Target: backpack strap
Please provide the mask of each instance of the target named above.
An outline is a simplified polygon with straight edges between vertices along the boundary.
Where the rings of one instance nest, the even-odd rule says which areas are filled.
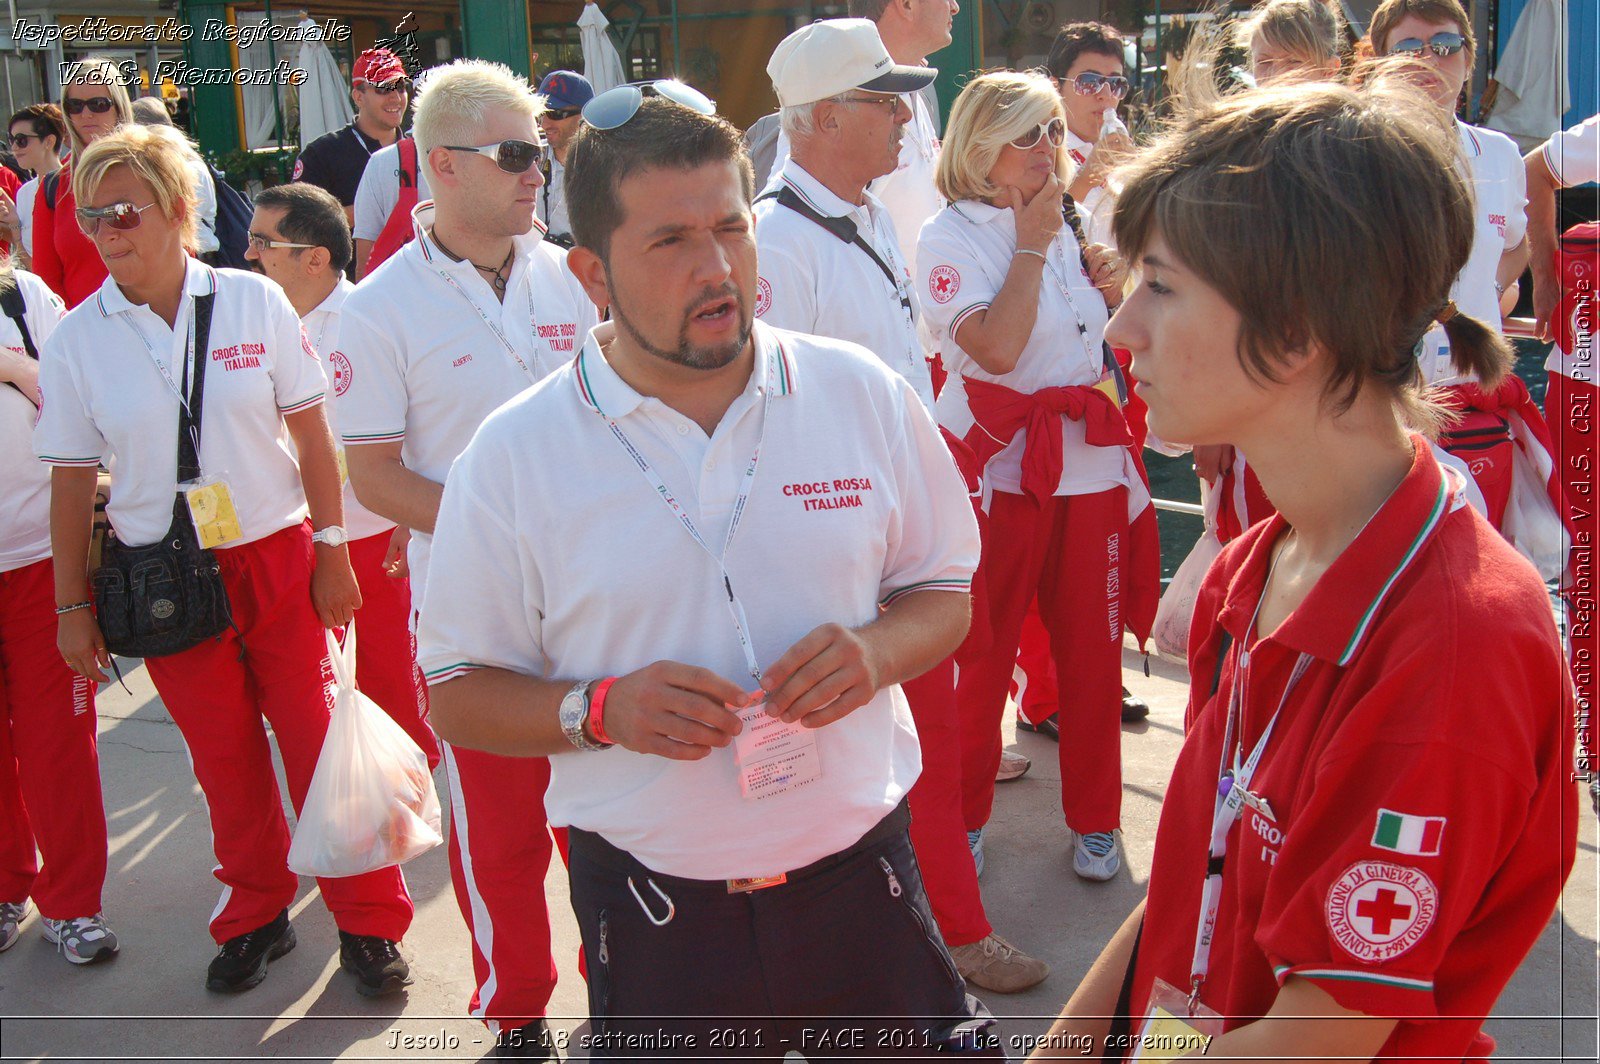
[[[765,192],[757,198],[757,202],[774,198],[778,203],[813,222],[843,242],[856,246],[868,256],[886,277],[898,293],[902,306],[909,311],[911,307],[909,298],[892,269],[860,234],[854,221],[847,217],[838,216],[832,217],[821,214],[809,204],[788,184],[781,184],[776,190]]]
[[[61,170],[59,169],[44,176],[41,182],[42,189],[47,207],[52,211],[56,210]]]
[[[400,138],[396,145],[399,158],[398,176],[401,188],[418,188],[418,158],[415,137],[407,136]]]
[[[0,311],[13,320],[19,330],[24,348],[28,356],[35,361],[39,361],[39,355],[25,319],[26,303],[14,276],[11,281],[0,294]],[[32,398],[13,382],[7,382],[10,386],[32,402]]]

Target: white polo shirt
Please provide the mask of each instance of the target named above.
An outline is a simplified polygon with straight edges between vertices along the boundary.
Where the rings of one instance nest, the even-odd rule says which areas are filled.
[[[1526,236],[1526,170],[1517,145],[1503,133],[1457,122],[1460,140],[1475,190],[1475,238],[1468,262],[1456,279],[1449,294],[1460,312],[1476,318],[1497,332],[1502,328],[1498,294],[1495,288],[1497,268],[1503,252],[1517,247]],[[1428,384],[1458,383],[1472,378],[1460,376],[1451,362],[1448,341],[1442,326],[1435,325],[1425,337],[1422,367]]]
[[[1092,243],[1100,243],[1110,247],[1116,247],[1111,228],[1115,205],[1115,198],[1111,196],[1105,184],[1100,184],[1091,189],[1079,203],[1089,220],[1084,232]],[[1087,141],[1073,133],[1069,127],[1066,132],[1066,145],[1068,153],[1076,168],[1080,170],[1086,165],[1096,146],[1096,142]]]
[[[400,191],[398,141],[373,152],[363,171],[355,198],[352,238],[376,241],[398,203]],[[426,172],[427,166],[419,153],[417,181],[419,202],[431,198]]]
[[[966,199],[942,210],[922,231],[918,254],[918,279],[914,289],[950,374],[935,407],[940,425],[963,439],[975,423],[968,406],[963,377],[996,383],[1024,394],[1055,386],[1094,385],[1105,375],[1102,341],[1109,316],[1104,299],[1083,271],[1077,241],[1065,225],[1051,244],[1041,280],[1036,324],[1011,373],[997,376],[984,371],[955,341],[959,328],[973,313],[988,309],[1003,284],[1017,247],[1013,211]],[[1090,446],[1082,422],[1061,418],[1065,461],[1057,495],[1088,494],[1142,483],[1124,447]],[[1025,432],[1021,432],[991,460],[984,474],[987,487],[1020,494]],[[1088,336],[1080,336],[1079,314]]]
[[[190,257],[175,330],[145,305],[132,305],[112,278],[64,317],[45,348],[41,364],[44,405],[34,435],[34,453],[51,465],[92,467],[104,461],[114,477],[108,515],[119,539],[131,545],[151,544],[170,528],[175,497],[179,401],[194,297],[216,290],[204,390],[200,461],[202,473],[228,482],[244,536],[229,547],[257,540],[303,521],[308,514],[298,467],[291,454],[284,416],[322,404],[327,383],[323,370],[291,304],[277,284],[255,273],[210,267]]]
[[[598,319],[597,310],[566,267],[566,251],[543,240],[540,226],[517,238],[504,304],[497,301],[487,279],[470,262],[453,260],[431,239],[432,203],[424,202],[413,213],[416,238],[364,280],[348,298],[342,308],[339,347],[350,363],[349,384],[339,399],[340,436],[346,446],[401,442],[405,467],[442,485],[454,461],[490,412],[574,357],[578,344]],[[421,601],[427,570],[429,535],[415,532],[408,553],[415,602]]]
[[[339,327],[343,303],[356,286],[341,276],[336,286],[322,302],[302,319],[302,324],[320,358],[331,389],[326,405],[328,419],[337,445],[342,452],[338,424],[339,396],[348,390],[351,378],[350,362],[339,347]],[[344,527],[352,540],[359,540],[392,531],[397,523],[373,513],[360,503],[347,479],[343,491]]]
[[[842,240],[813,221],[780,204],[776,198],[760,198],[754,206],[759,267],[755,312],[769,326],[859,343],[909,381],[930,413],[934,402],[931,376],[916,325],[916,304],[910,292],[911,276],[888,211],[870,190],[859,207],[842,200],[791,158],[763,194],[787,187],[825,218],[847,218],[897,279],[893,282],[862,248]]]
[[[51,557],[49,522],[50,469],[34,457],[32,441],[37,410],[30,399],[13,386],[0,385],[0,499],[6,500],[0,516],[0,572],[8,572]],[[18,268],[13,272],[26,307],[25,319],[36,350],[41,352],[65,312],[65,305],[39,277]],[[0,346],[27,357],[19,328],[11,318],[0,313]]]
[[[545,183],[537,192],[536,207],[537,215],[547,231],[559,235],[570,235],[571,225],[568,216],[563,165],[550,153],[548,157],[549,170]]]
[[[1552,136],[1542,147],[1543,158],[1551,173],[1564,188],[1600,181],[1600,113],[1569,129]]]
[[[759,464],[726,566],[746,611],[755,656],[764,668],[820,623],[860,626],[878,617],[880,605],[916,589],[968,590],[980,546],[970,503],[942,440],[907,383],[857,346],[778,330],[756,322],[756,372],[709,438],[693,421],[625,385],[601,352],[614,334],[611,323],[595,328],[579,359],[492,416],[453,469],[441,509],[433,586],[420,617],[420,662],[434,685],[484,666],[558,680],[620,675],[665,658],[705,667],[747,688],[752,686],[717,566],[690,537],[606,425],[612,417],[718,551],[751,457],[760,440]],[[689,763],[617,749],[552,756],[552,781],[544,799],[551,823],[593,830],[661,873],[710,880],[790,871],[850,846],[897,805],[921,771],[918,741],[903,693],[890,686],[865,706],[817,732],[821,780],[756,802],[742,798],[732,745]]]

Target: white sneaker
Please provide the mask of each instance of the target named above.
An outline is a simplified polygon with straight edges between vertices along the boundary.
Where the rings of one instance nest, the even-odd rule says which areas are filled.
[[[44,937],[55,945],[70,963],[82,966],[115,956],[119,949],[117,937],[105,922],[102,914],[61,920],[45,918],[43,922]]]
[[[984,829],[980,828],[974,831],[967,832],[967,839],[974,862],[976,876],[981,878],[984,867],[983,835]]]
[[[20,935],[20,926],[30,911],[29,901],[25,898],[21,903],[0,903],[0,952],[7,950],[16,942]]]
[[[1117,848],[1116,832],[1100,832],[1081,834],[1074,832],[1073,870],[1081,878],[1096,881],[1106,881],[1112,879],[1120,869],[1120,859]]]

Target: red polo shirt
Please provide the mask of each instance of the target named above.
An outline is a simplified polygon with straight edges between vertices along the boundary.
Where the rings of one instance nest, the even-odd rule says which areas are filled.
[[[1314,659],[1285,708],[1249,789],[1271,806],[1272,820],[1248,807],[1229,833],[1220,909],[1203,1001],[1239,1027],[1265,1015],[1289,974],[1311,980],[1347,1009],[1402,1019],[1378,1056],[1459,1060],[1485,1056],[1494,1048],[1480,1024],[1545,926],[1574,861],[1578,820],[1577,791],[1570,778],[1573,750],[1570,684],[1545,590],[1532,568],[1473,510],[1419,437],[1412,469],[1390,499],[1278,629],[1252,648],[1248,695],[1240,713],[1246,754],[1261,736],[1302,651]],[[1191,692],[1187,736],[1162,807],[1132,1005],[1141,1017],[1154,977],[1188,988],[1228,704],[1238,662],[1284,519],[1276,514],[1226,547],[1201,588],[1190,643]],[[1216,696],[1209,695],[1224,627],[1232,637]]]

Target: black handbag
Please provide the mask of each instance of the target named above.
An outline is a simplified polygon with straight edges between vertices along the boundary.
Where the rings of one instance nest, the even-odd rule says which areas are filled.
[[[165,535],[155,543],[134,547],[118,541],[114,531],[107,536],[100,565],[91,576],[91,590],[101,631],[110,652],[121,656],[147,658],[177,654],[219,634],[233,623],[216,553],[201,547],[183,491],[175,495],[172,523]],[[195,480],[201,475],[198,455],[209,332],[215,294],[196,297],[194,319],[196,356],[192,389],[188,381],[188,366],[184,366],[184,387],[189,395],[188,405],[179,404],[177,483]]]

